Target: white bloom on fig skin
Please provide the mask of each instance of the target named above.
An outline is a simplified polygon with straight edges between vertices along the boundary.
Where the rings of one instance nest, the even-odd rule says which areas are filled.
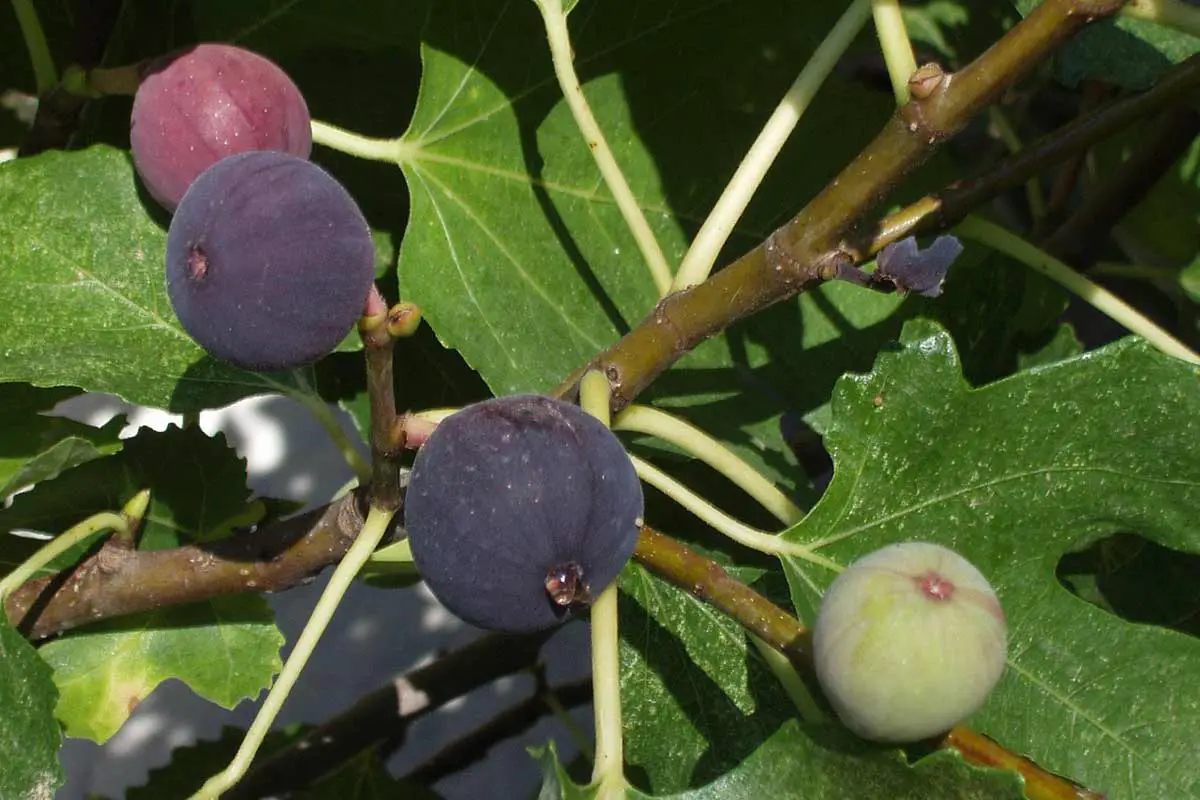
[[[842,723],[861,737],[882,742],[910,742],[941,734],[979,710],[1003,673],[1007,647],[1007,628],[1004,614],[992,586],[971,563],[947,548],[930,543],[910,542],[887,546],[858,560],[837,578],[824,595],[813,634],[814,659],[819,682]]]

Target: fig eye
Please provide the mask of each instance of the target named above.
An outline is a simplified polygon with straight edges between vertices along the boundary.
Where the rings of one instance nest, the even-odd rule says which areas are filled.
[[[591,602],[591,597],[584,581],[582,568],[574,562],[552,568],[547,575],[545,583],[546,590],[552,601],[559,606],[566,607],[573,605],[585,605]]]

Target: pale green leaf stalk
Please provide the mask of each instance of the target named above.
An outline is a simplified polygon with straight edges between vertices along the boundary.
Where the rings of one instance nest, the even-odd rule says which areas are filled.
[[[776,158],[816,94],[867,20],[871,5],[870,0],[855,0],[820,44],[780,102],[740,164],[689,248],[675,277],[672,290],[679,291],[703,282],[711,272],[717,257]]]
[[[897,104],[905,105],[910,99],[909,79],[917,69],[915,57],[903,18],[898,0],[871,0],[872,12],[877,33]]]
[[[757,501],[769,512],[786,525],[793,525],[803,518],[804,512],[770,481],[717,440],[683,420],[659,409],[641,405],[631,405],[616,416],[612,426],[615,430],[633,431],[650,435],[674,445],[701,460],[725,476]]]
[[[617,581],[613,581],[593,603],[590,614],[592,655],[593,689],[596,745],[593,765],[592,786],[596,787],[598,800],[615,800],[625,797],[628,785],[623,772],[623,742],[620,688],[618,612],[617,602],[618,596]],[[610,422],[611,388],[603,373],[593,370],[586,373],[580,384],[580,406],[608,426]]]
[[[556,77],[577,125],[626,224],[634,238],[660,295],[664,295],[671,289],[671,268],[605,138],[587,100],[574,67],[574,58],[567,22],[567,14],[560,0],[535,0],[544,20]]]
[[[642,480],[665,494],[701,520],[722,534],[744,546],[771,555],[796,557],[835,571],[841,571],[840,565],[818,554],[808,546],[786,540],[777,535],[756,529],[736,519],[717,508],[681,483],[649,463],[635,456],[631,456],[635,469]]]
[[[336,610],[343,596],[386,532],[394,512],[372,507],[359,534],[341,563],[337,566],[276,681],[246,734],[234,758],[224,770],[211,777],[192,798],[192,800],[212,800],[233,786],[243,777]]]
[[[975,240],[1009,256],[1050,278],[1132,332],[1142,337],[1163,352],[1194,364],[1200,364],[1200,356],[1165,330],[1112,293],[1089,280],[1071,267],[1001,226],[976,216],[970,216],[955,228],[955,232],[964,238]]]
[[[37,95],[43,96],[58,82],[57,73],[41,24],[31,0],[11,0],[29,54],[36,82]]]
[[[109,511],[94,514],[51,540],[0,581],[0,607],[10,593],[30,579],[39,571],[67,550],[99,533],[113,531],[122,536],[128,536],[138,527],[148,508],[150,497],[150,489],[141,491],[128,502],[120,514]]]
[[[350,155],[368,160],[399,164],[403,162],[407,156],[406,143],[401,139],[380,139],[363,136],[315,119],[310,122],[313,142]]]

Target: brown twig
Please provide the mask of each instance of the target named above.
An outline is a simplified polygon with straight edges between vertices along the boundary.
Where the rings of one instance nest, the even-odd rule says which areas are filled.
[[[1139,143],[1131,156],[1119,166],[1043,244],[1043,249],[1077,268],[1085,268],[1093,261],[1098,250],[1107,240],[1107,235],[1115,224],[1144,199],[1163,176],[1186,152],[1200,131],[1200,113],[1190,106],[1183,105],[1174,108],[1162,116]]]
[[[10,620],[28,639],[41,639],[88,622],[249,591],[278,591],[300,584],[341,559],[364,523],[355,497],[350,495],[328,506],[224,540],[157,551],[105,548],[60,574],[27,582],[9,596],[4,606]]]
[[[867,251],[874,254],[888,244],[911,235],[947,229],[957,223],[983,203],[1009,188],[1019,185],[1054,164],[1076,156],[1117,131],[1179,102],[1180,98],[1200,86],[1200,56],[1193,56],[1170,70],[1151,90],[1121,99],[1076,120],[1025,148],[977,178],[954,183],[938,193],[927,196],[879,221]]]
[[[364,750],[387,740],[402,738],[414,721],[455,699],[499,678],[532,667],[544,642],[552,633],[548,632],[525,636],[487,635],[428,664],[396,678],[360,699],[349,709],[316,728],[288,747],[276,752],[253,767],[238,784],[223,795],[224,800],[246,800],[302,789]]]
[[[401,466],[400,457],[404,450],[393,441],[392,433],[397,423],[393,368],[395,339],[388,331],[388,307],[376,288],[372,287],[366,310],[359,324],[359,330],[364,346],[370,414],[370,444],[372,459],[371,504],[380,509],[395,512],[402,504]]]
[[[655,378],[702,341],[763,308],[807,290],[834,276],[840,264],[862,260],[870,248],[873,232],[862,225],[863,219],[900,181],[935,152],[939,144],[956,133],[1005,90],[1031,72],[1044,58],[1085,24],[1118,11],[1126,0],[1046,0],[984,53],[957,74],[945,75],[922,96],[901,107],[871,143],[803,210],[761,244],[696,287],[665,297],[647,318],[612,347],[575,372],[555,390],[558,397],[574,396],[579,378],[589,367],[601,370],[610,380],[614,414],[632,402]]]
[[[720,611],[785,655],[803,675],[813,675],[811,634],[800,621],[749,587],[731,578],[720,565],[695,552],[680,542],[649,528],[643,528],[635,552],[635,558],[652,572]],[[1033,762],[962,726],[958,726],[938,742],[937,746],[958,750],[968,762],[984,766],[995,766],[1016,771],[1025,779],[1025,795],[1031,800],[1099,800],[1100,796],[1045,770]]]
[[[405,775],[404,779],[422,786],[428,786],[484,758],[492,747],[498,743],[521,734],[553,710],[548,703],[548,695],[552,695],[563,709],[587,704],[592,698],[592,683],[590,678],[553,687],[541,687],[525,700],[497,715],[480,727],[463,737],[450,743]]]

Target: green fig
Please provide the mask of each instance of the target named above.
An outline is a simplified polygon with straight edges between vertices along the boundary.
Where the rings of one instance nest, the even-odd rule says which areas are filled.
[[[814,660],[819,683],[838,716],[849,729],[865,739],[891,743],[921,740],[949,730],[981,707],[1003,673],[1007,647],[1007,623],[996,594],[979,570],[957,553],[932,543],[911,542],[887,546],[856,561],[835,580],[824,595],[813,634]]]

